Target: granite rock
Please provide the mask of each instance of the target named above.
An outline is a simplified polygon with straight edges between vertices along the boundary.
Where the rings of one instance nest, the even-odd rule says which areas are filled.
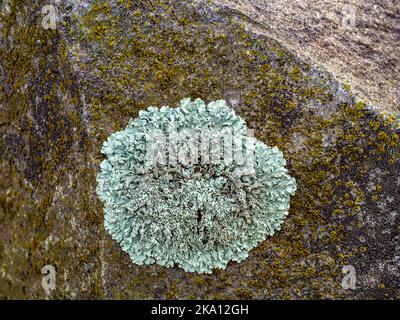
[[[283,299],[337,298],[342,299],[398,299],[400,283],[399,177],[400,131],[396,106],[389,106],[387,113],[359,100],[350,88],[338,81],[334,75],[307,61],[267,35],[252,31],[253,22],[243,15],[233,14],[229,7],[214,6],[210,1],[132,1],[106,0],[54,1],[56,29],[45,29],[42,22],[48,15],[41,10],[49,1],[10,0],[2,2],[1,14],[0,167],[0,298],[101,299],[150,298]],[[252,250],[246,260],[209,275],[196,275],[177,268],[135,265],[103,228],[103,205],[96,195],[96,175],[103,157],[100,151],[102,142],[112,133],[124,128],[129,119],[148,106],[176,105],[183,97],[200,98],[207,102],[224,98],[255,132],[256,138],[283,151],[291,175],[296,178],[298,189],[291,201],[290,212],[280,231]],[[46,292],[42,287],[42,268],[51,264],[56,270],[56,289]],[[342,288],[343,266],[353,265],[356,275],[356,290]]]

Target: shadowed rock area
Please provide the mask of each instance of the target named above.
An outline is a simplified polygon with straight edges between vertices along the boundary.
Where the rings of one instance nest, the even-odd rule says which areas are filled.
[[[399,169],[400,139],[399,119],[394,112],[383,113],[356,98],[348,87],[337,81],[334,76],[306,62],[268,36],[251,30],[251,21],[232,13],[231,9],[200,1],[136,1],[98,0],[62,1],[57,4],[57,29],[42,28],[42,8],[48,1],[8,0],[2,6],[0,121],[0,298],[100,299],[193,299],[296,299],[329,298],[400,299]],[[103,156],[100,152],[102,143],[111,133],[123,129],[130,119],[149,106],[176,105],[184,97],[200,98],[207,102],[224,98],[255,132],[257,138],[270,146],[279,146],[288,162],[290,174],[297,179],[298,189],[291,202],[290,212],[280,231],[251,251],[248,259],[240,263],[230,263],[225,270],[215,270],[211,276],[187,273],[180,269],[135,265],[105,231],[103,224],[103,207],[95,192],[96,178]],[[44,265],[53,265],[57,273],[55,290],[46,293],[41,284]],[[356,289],[344,290],[342,267],[351,264],[356,272]]]

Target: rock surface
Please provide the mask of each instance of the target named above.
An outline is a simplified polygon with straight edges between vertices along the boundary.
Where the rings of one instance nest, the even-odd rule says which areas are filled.
[[[286,0],[276,1],[256,0],[252,1],[238,0],[222,0],[214,3],[219,6],[224,6],[232,9],[234,13],[250,19],[251,24],[256,26],[258,32],[265,34],[278,40],[285,46],[300,56],[326,68],[346,84],[351,86],[353,91],[366,101],[371,102],[375,108],[400,111],[400,8],[398,0],[368,0],[364,1],[348,0],[322,1],[318,0]]]
[[[251,30],[252,22],[243,16],[232,14],[231,8],[218,6],[209,1],[151,1],[87,0],[54,2],[57,12],[57,29],[44,29],[42,9],[48,1],[7,0],[2,3],[0,154],[0,298],[103,299],[147,298],[284,299],[335,298],[400,299],[399,177],[400,131],[394,103],[384,115],[377,107],[358,100],[347,86],[337,81],[334,76],[307,62],[267,35]],[[129,258],[103,229],[103,206],[95,194],[96,178],[103,157],[100,152],[101,144],[109,134],[121,129],[146,106],[176,105],[183,97],[200,98],[206,101],[225,99],[256,133],[258,139],[283,151],[292,176],[298,181],[298,191],[292,199],[290,212],[280,231],[250,252],[249,258],[240,264],[232,263],[224,270],[217,270],[211,275],[199,275],[185,272],[178,268],[133,265]],[[57,273],[55,290],[47,292],[41,287],[43,265],[53,265]],[[356,290],[344,290],[342,267],[353,265],[356,272]]]

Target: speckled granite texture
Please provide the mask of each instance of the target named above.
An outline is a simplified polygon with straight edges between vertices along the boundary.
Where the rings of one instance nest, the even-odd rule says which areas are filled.
[[[399,163],[400,147],[398,115],[390,111],[383,113],[353,96],[351,88],[338,82],[333,75],[305,62],[272,38],[252,31],[246,18],[234,14],[227,8],[217,8],[205,1],[168,1],[66,0],[54,5],[58,8],[57,28],[45,30],[41,24],[41,9],[48,1],[9,0],[2,3],[0,119],[0,298],[102,299],[148,298],[284,299],[339,298],[396,299],[400,297]],[[123,129],[128,120],[150,105],[176,105],[183,97],[200,98],[207,102],[224,98],[255,132],[258,139],[283,151],[291,175],[296,178],[298,189],[291,201],[290,212],[279,233],[268,239],[251,251],[248,259],[240,263],[230,263],[226,269],[209,275],[197,275],[175,268],[135,265],[105,231],[103,224],[103,207],[95,192],[99,164],[104,158],[100,151],[102,142],[113,132]],[[41,286],[41,267],[52,264],[57,271],[56,288],[47,295]],[[341,285],[343,265],[354,265],[358,284],[355,290],[344,290]]]

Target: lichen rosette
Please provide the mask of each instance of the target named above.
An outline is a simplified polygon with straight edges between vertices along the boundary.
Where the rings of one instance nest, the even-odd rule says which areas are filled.
[[[184,99],[177,108],[164,107],[160,108],[149,107],[147,111],[141,111],[138,118],[132,119],[124,130],[112,134],[103,145],[101,152],[108,157],[101,164],[101,171],[97,177],[97,194],[104,204],[105,227],[112,238],[119,242],[123,250],[127,252],[134,263],[142,265],[155,263],[167,267],[178,266],[189,272],[211,273],[214,268],[224,269],[230,261],[239,262],[247,258],[250,250],[278,230],[288,213],[290,200],[296,189],[295,179],[288,174],[282,152],[276,147],[269,147],[254,138],[248,136],[248,130],[244,121],[222,100],[211,102],[207,105],[201,100]],[[154,161],[154,157],[149,158],[149,147],[163,148],[165,141],[154,137],[154,132],[167,131],[171,124],[175,125],[177,133],[189,129],[202,133],[230,128],[234,133],[254,146],[252,169],[247,171],[249,162],[225,161],[222,151],[220,161],[210,161],[205,163],[197,156],[198,162],[170,161],[172,151],[166,147],[167,153],[166,161]],[[185,141],[175,139],[178,155],[188,147]],[[233,145],[234,153],[241,146]],[[174,140],[168,136],[167,141]]]

